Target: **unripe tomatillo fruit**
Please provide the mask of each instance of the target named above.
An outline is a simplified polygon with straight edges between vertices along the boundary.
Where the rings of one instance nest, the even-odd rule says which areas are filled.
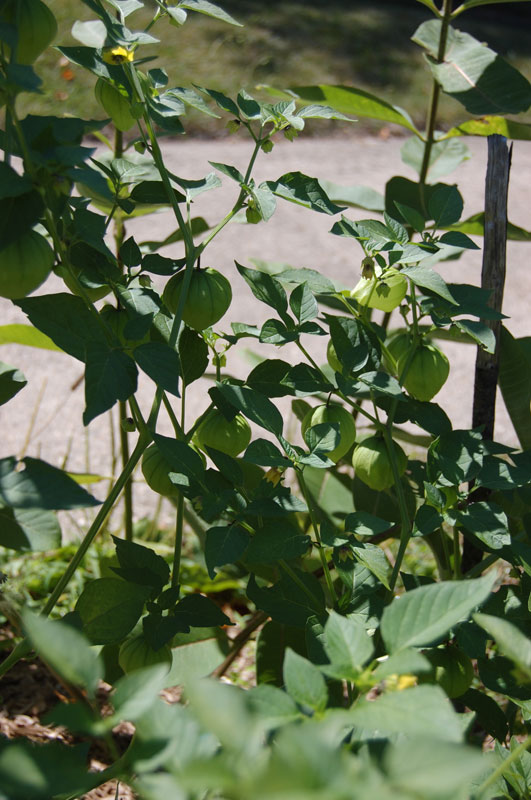
[[[175,471],[171,465],[161,453],[156,444],[151,444],[145,451],[142,458],[141,469],[147,484],[151,489],[157,493],[167,497],[177,497],[179,494],[179,488],[169,479],[169,473]]]
[[[386,342],[386,348],[389,354],[390,358],[387,357],[387,353],[384,357],[384,362],[387,369],[395,375],[397,372],[397,365],[399,358],[411,348],[414,341],[408,332],[403,332],[394,336]]]
[[[172,664],[172,655],[171,648],[167,644],[155,651],[146,640],[142,633],[127,640],[121,645],[118,656],[119,665],[126,674],[151,666],[159,664],[166,664],[168,673]]]
[[[354,443],[356,435],[356,429],[354,420],[352,416],[346,409],[341,406],[333,404],[324,404],[314,408],[310,409],[303,419],[301,427],[303,438],[310,427],[324,423],[338,423],[340,438],[336,447],[331,451],[326,454],[329,459],[336,462],[346,454]]]
[[[194,436],[194,440],[198,447],[205,450],[208,446],[234,457],[240,454],[249,444],[251,437],[251,429],[245,417],[240,412],[229,422],[219,409],[215,409],[199,424]]]
[[[448,378],[450,367],[448,359],[436,345],[420,343],[411,360],[403,382],[405,388],[411,396],[420,401],[430,401],[440,390]],[[405,351],[398,359],[397,369],[399,376],[404,369],[409,352]]]
[[[400,305],[407,292],[408,284],[406,278],[393,268],[389,268],[379,277],[374,276],[370,278],[361,277],[357,285],[350,293],[351,298],[355,299],[360,305],[389,312]]]
[[[112,120],[116,128],[124,133],[136,124],[136,120],[131,113],[131,106],[128,98],[115,87],[100,77],[95,85],[95,96],[98,101]]]
[[[31,65],[51,43],[57,34],[57,22],[54,15],[45,3],[40,0],[8,0],[1,6],[0,21],[9,23],[16,26],[18,38],[16,54],[16,62],[25,65]],[[10,48],[6,47],[6,57]]]
[[[108,284],[103,284],[99,286],[91,287],[83,286],[85,294],[92,303],[96,302],[110,293],[111,289]],[[63,280],[68,289],[75,295],[82,296],[81,291],[76,282],[68,270],[64,267],[60,266],[55,271]],[[77,278],[81,272],[79,268],[71,266]]]
[[[461,650],[454,646],[450,646],[443,648],[435,648],[423,652],[434,668],[432,677],[441,687],[451,699],[461,696],[468,690],[474,677],[474,670],[470,658]]]
[[[354,451],[352,462],[356,476],[374,490],[382,490],[391,487],[395,480],[390,458],[385,441],[382,436],[374,435],[363,440]],[[396,442],[392,441],[392,444],[396,458],[398,474],[402,475],[407,467],[407,457],[404,451]]]
[[[225,313],[229,307],[232,299],[232,292],[230,283],[223,275],[213,268],[193,269],[188,294],[184,306],[182,318],[185,323],[195,330],[203,330],[215,324]],[[163,302],[172,314],[176,314],[185,274],[184,270],[171,277],[167,283],[162,296]]]
[[[25,297],[41,285],[49,275],[54,262],[54,252],[44,237],[35,231],[30,230],[0,250],[0,296],[12,299]]]

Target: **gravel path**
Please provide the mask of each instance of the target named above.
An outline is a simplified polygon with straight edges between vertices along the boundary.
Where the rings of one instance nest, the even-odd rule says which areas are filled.
[[[111,474],[109,415],[95,419],[87,429],[82,428],[83,390],[77,384],[82,374],[81,364],[61,354],[4,344],[0,359],[21,368],[29,383],[16,399],[2,408],[2,456],[25,453],[61,466],[65,460],[70,470]],[[221,326],[228,331],[231,320],[257,324],[268,316],[266,307],[255,301],[243,279],[235,272],[234,259],[250,267],[254,258],[316,269],[348,287],[358,281],[361,250],[355,241],[329,235],[334,219],[279,200],[276,214],[267,224],[251,225],[232,223],[211,244],[202,266],[214,266],[233,280],[234,300]],[[295,143],[279,142],[271,154],[259,157],[255,172],[256,181],[278,178],[287,171],[297,171],[344,185],[365,184],[382,191],[386,181],[396,173],[415,178],[412,170],[400,161],[401,138],[385,140],[354,135],[347,139],[301,139]],[[212,170],[208,160],[234,165],[244,172],[251,145],[235,138],[217,141],[177,141],[163,144],[168,167],[183,178],[200,178]],[[443,343],[453,367],[448,382],[436,399],[453,419],[454,427],[470,426],[475,347]],[[529,335],[529,305],[531,278],[527,266],[531,253],[529,244],[509,243],[504,311],[511,316],[507,326],[515,336]],[[509,196],[509,215],[512,222],[526,228],[531,228],[531,142],[515,142]],[[470,138],[471,159],[445,181],[457,180],[465,201],[465,216],[482,210],[486,165],[487,140]],[[197,198],[193,213],[215,224],[230,207],[237,194],[237,185],[225,178],[222,187]],[[480,283],[481,252],[469,252],[460,261],[440,264],[438,268],[447,281]],[[173,228],[171,215],[165,212],[132,222],[127,229],[139,239],[163,239]],[[245,339],[236,352],[229,352],[228,371],[241,377],[247,374],[253,362]],[[207,405],[204,381],[197,381],[187,405],[190,423]],[[496,439],[509,443],[516,441],[502,402],[498,404]],[[8,301],[0,298],[0,324],[26,321],[24,315]],[[137,517],[150,513],[154,505],[154,495],[139,484]],[[258,351],[262,357],[300,358],[291,350],[260,346]],[[148,409],[154,386],[146,379],[141,379],[139,393],[141,408]],[[324,362],[324,344],[315,337],[308,337],[316,359]],[[53,276],[38,292],[60,291],[61,282]],[[346,215],[357,220],[371,215],[364,212],[349,210]],[[103,498],[106,489],[99,483],[94,493]],[[179,256],[179,246],[172,247],[165,254]],[[167,420],[161,418],[161,432],[169,432]]]

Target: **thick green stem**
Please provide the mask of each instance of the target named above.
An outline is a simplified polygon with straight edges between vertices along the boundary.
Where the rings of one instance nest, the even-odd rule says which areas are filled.
[[[132,542],[133,536],[133,508],[132,481],[129,477],[124,487],[124,525],[125,539]],[[122,468],[125,469],[130,457],[128,434],[124,427],[127,417],[127,410],[125,402],[120,401],[119,406],[120,442],[122,462]]]
[[[174,549],[173,565],[171,581],[171,585],[174,587],[179,585],[180,575],[181,556],[183,541],[184,515],[184,496],[180,492],[177,503],[176,522]],[[183,383],[181,402],[181,416],[180,426],[183,430],[185,426],[186,392],[186,384]]]
[[[328,565],[325,552],[320,535],[319,528],[315,515],[312,498],[305,481],[302,470],[297,469],[297,477],[305,500],[308,507],[310,517],[321,562],[325,579],[333,605],[336,606],[338,600]]]

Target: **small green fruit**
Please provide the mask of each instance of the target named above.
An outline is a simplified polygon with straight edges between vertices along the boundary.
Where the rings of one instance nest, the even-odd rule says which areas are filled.
[[[159,664],[166,664],[169,673],[172,663],[172,652],[169,645],[165,645],[157,650],[155,650],[151,647],[142,634],[129,638],[121,646],[119,651],[118,660],[119,665],[126,674],[151,666]]]
[[[440,390],[448,378],[450,367],[448,359],[435,345],[422,343],[417,348],[409,365],[403,384],[405,388],[411,396],[420,401],[430,401]],[[408,356],[407,350],[399,357],[397,366],[399,376],[403,370]]]
[[[208,446],[234,457],[240,454],[249,444],[251,437],[251,430],[249,424],[243,415],[239,413],[229,422],[219,410],[215,409],[197,428],[194,438],[196,445],[205,451]]]
[[[393,268],[389,268],[379,277],[361,278],[356,286],[350,293],[351,298],[355,299],[360,305],[389,312],[400,305],[407,292],[408,284],[406,278]]]
[[[167,497],[177,497],[179,494],[179,488],[169,479],[169,473],[175,471],[169,463],[160,452],[158,448],[155,444],[151,444],[144,452],[141,465],[142,472],[147,483],[150,488],[157,493]]]
[[[91,288],[83,286],[84,291],[88,299],[93,303],[108,295],[111,290],[110,286],[106,284],[102,284],[102,285]],[[81,292],[76,282],[66,268],[59,266],[55,271],[57,275],[61,277],[69,290],[75,295],[82,296]],[[76,267],[72,267],[77,277],[82,270]]]
[[[22,298],[31,293],[43,283],[51,272],[54,260],[54,252],[44,237],[33,230],[25,233],[0,251],[0,296],[12,299]]]
[[[474,670],[471,660],[464,652],[453,646],[442,648],[436,648],[423,652],[434,668],[432,676],[451,699],[458,697],[465,693],[470,686],[474,677]]]
[[[397,374],[398,370],[397,365],[399,358],[411,348],[413,341],[411,335],[407,332],[403,332],[394,336],[385,344],[390,357],[384,356],[384,362],[387,369],[393,374]]]
[[[338,357],[335,348],[333,344],[332,339],[329,339],[327,346],[327,360],[329,365],[334,371],[341,374],[343,373],[343,366]]]
[[[323,423],[337,423],[339,427],[340,439],[338,445],[331,451],[326,454],[330,460],[336,462],[346,454],[354,443],[356,435],[356,429],[354,420],[351,414],[341,406],[332,404],[327,405],[323,404],[308,411],[303,420],[301,429],[303,438],[310,427]]]
[[[100,315],[115,334],[120,341],[129,348],[133,348],[150,340],[149,331],[142,339],[134,340],[127,338],[124,333],[126,325],[129,321],[129,317],[127,313],[124,309],[119,309],[111,305],[107,304],[99,311]]]
[[[380,436],[374,435],[362,441],[355,449],[352,460],[356,476],[374,490],[382,490],[394,485],[394,476],[390,459],[384,439]],[[393,440],[393,446],[396,458],[398,474],[402,475],[407,467],[407,456],[401,447]]]
[[[4,0],[0,14],[0,20],[16,26],[18,37],[16,56],[16,62],[25,65],[31,65],[51,43],[57,34],[57,22],[54,15],[45,3],[37,0]]]
[[[95,94],[96,98],[106,112],[111,118],[116,128],[124,133],[136,124],[136,120],[131,113],[131,106],[128,98],[124,95],[115,87],[100,77],[95,85]]]
[[[223,275],[213,268],[193,269],[188,294],[184,307],[182,318],[185,323],[195,330],[203,330],[211,326],[221,319],[229,307],[232,299],[232,292],[230,283]],[[176,313],[184,279],[184,270],[171,277],[167,283],[162,296],[164,304],[172,314]]]

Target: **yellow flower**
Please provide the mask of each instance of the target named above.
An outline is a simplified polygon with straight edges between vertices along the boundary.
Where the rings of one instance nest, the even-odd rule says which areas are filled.
[[[271,482],[275,487],[281,480],[285,471],[286,470],[279,468],[270,468],[266,473],[264,477],[266,481]]]
[[[404,674],[400,675],[396,674],[392,674],[387,677],[385,681],[385,689],[388,691],[402,691],[417,685],[417,677],[411,674]]]
[[[121,64],[125,62],[132,62],[134,58],[134,50],[129,50],[122,46],[116,46],[109,48],[104,48],[103,53],[103,60],[107,63],[113,65]]]

